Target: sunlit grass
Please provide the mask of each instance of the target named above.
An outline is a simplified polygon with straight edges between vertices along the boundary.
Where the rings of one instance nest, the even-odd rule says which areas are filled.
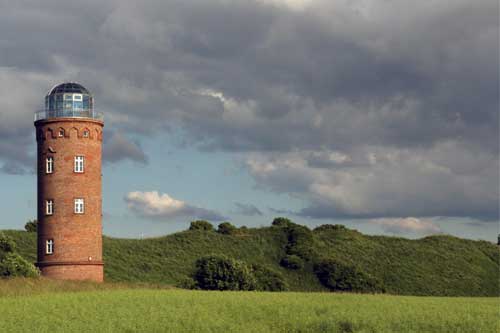
[[[214,292],[200,291],[148,289],[132,289],[138,285],[101,284],[39,280],[0,281],[0,332],[246,332],[490,332],[497,332],[499,298],[470,298],[420,297],[323,293]]]

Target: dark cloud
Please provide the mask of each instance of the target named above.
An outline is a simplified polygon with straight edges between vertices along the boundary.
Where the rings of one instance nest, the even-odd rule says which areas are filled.
[[[148,158],[145,154],[141,148],[138,143],[131,142],[122,134],[118,132],[111,134],[110,139],[105,141],[103,147],[103,159],[105,162],[114,163],[124,160],[128,159],[142,164],[148,164]]]
[[[255,205],[251,204],[247,204],[236,202],[234,204],[236,208],[236,213],[247,216],[262,216],[263,214]]]
[[[271,153],[287,161],[290,153],[301,157],[288,163],[269,163],[277,170],[271,170],[252,157],[248,167],[259,186],[305,199],[309,206],[300,213],[309,216],[396,216],[427,216],[436,214],[494,219],[498,214],[498,176],[499,89],[498,70],[499,46],[498,1],[484,1],[380,2],[310,1],[297,8],[268,1],[143,1],[140,5],[125,1],[90,1],[75,3],[51,0],[38,4],[0,1],[0,123],[0,161],[28,166],[33,155],[32,112],[42,104],[43,95],[53,83],[69,79],[80,81],[94,92],[98,107],[105,112],[107,128],[118,133],[131,133],[137,137],[153,135],[163,131],[180,131],[182,144],[194,146],[202,150],[252,153],[266,161]],[[147,160],[139,145],[115,138],[114,149],[107,148],[107,160],[116,161],[128,158],[145,164]]]

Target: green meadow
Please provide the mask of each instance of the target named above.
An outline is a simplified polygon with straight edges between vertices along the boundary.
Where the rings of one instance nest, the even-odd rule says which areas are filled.
[[[44,279],[16,279],[0,281],[0,332],[371,332],[498,332],[499,298],[426,297],[330,293],[264,292],[239,292],[197,291],[173,289],[163,289],[154,286],[115,284],[106,283],[101,285],[90,283],[48,281]]]

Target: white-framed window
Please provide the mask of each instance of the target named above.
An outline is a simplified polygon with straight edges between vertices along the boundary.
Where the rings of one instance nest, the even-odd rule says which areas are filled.
[[[84,212],[84,199],[82,198],[76,198],[74,201],[74,213],[77,214],[83,214]]]
[[[84,171],[84,156],[75,156],[74,163],[74,172],[79,173],[83,173]]]
[[[46,254],[53,254],[54,250],[54,243],[53,239],[49,239],[47,240],[46,241]]]
[[[65,133],[64,129],[59,129],[58,134],[59,137],[64,137]]]
[[[54,158],[52,156],[48,156],[46,159],[46,173],[49,174],[53,173],[54,163]]]
[[[82,95],[80,94],[73,94],[73,101],[82,101]]]
[[[47,200],[46,201],[46,215],[53,215],[54,207],[54,201],[51,199]]]

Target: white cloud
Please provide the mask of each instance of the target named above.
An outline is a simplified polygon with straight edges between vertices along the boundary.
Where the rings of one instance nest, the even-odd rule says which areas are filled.
[[[138,191],[128,192],[124,199],[127,204],[128,209],[137,215],[148,218],[155,219],[173,219],[181,217],[190,217],[218,221],[226,219],[218,213],[214,211],[194,206],[180,200],[178,200],[165,193],[162,194],[157,191],[143,192]]]
[[[427,220],[422,220],[417,218],[411,217],[400,219],[375,219],[370,222],[380,225],[384,231],[395,234],[415,233],[424,235],[440,233],[441,229],[435,224],[431,221]]]

